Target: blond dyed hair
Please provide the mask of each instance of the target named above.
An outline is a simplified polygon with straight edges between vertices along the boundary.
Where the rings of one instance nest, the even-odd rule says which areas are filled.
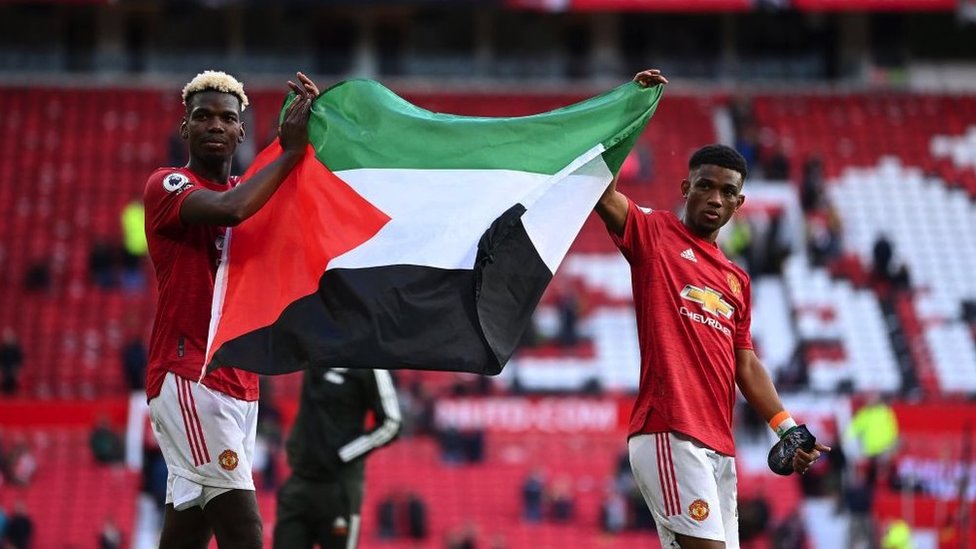
[[[230,94],[236,96],[239,100],[241,104],[241,112],[250,104],[244,91],[243,84],[232,76],[224,72],[220,71],[207,70],[196,75],[190,82],[186,84],[182,90],[182,95],[183,105],[186,106],[188,97],[195,93],[205,91],[216,91]]]

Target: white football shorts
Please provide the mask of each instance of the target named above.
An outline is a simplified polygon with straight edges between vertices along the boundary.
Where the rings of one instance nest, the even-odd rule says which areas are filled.
[[[166,503],[171,504],[179,511],[195,506],[203,507],[215,497],[234,489],[255,491],[251,470],[254,452],[259,403],[240,400],[169,372],[166,374],[160,394],[149,402],[152,427],[168,468]]]
[[[728,549],[739,548],[735,459],[704,446],[696,440],[679,433],[671,432],[632,436],[628,443],[631,466],[638,486],[655,520],[662,545],[665,549],[679,548],[675,534],[724,542]]]

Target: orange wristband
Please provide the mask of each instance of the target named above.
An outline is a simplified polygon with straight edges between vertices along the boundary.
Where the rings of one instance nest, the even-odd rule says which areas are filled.
[[[780,423],[792,416],[787,411],[783,410],[774,415],[772,419],[769,420],[769,425],[771,429],[776,430]]]

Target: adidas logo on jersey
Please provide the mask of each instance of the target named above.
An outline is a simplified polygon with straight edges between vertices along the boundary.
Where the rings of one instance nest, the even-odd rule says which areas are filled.
[[[695,262],[697,263],[697,259],[691,248],[689,248],[680,253],[681,257],[690,261]]]

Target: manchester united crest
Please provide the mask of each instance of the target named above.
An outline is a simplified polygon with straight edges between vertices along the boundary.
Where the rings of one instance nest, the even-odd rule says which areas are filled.
[[[727,273],[727,281],[729,288],[733,295],[741,298],[741,285],[738,279],[735,275],[731,273]]]
[[[227,449],[220,454],[218,458],[218,462],[223,469],[229,471],[233,471],[237,466],[239,462],[238,456],[234,451]]]
[[[708,503],[701,499],[697,499],[689,505],[688,511],[690,516],[695,520],[700,522],[705,520],[709,515],[709,507]]]

